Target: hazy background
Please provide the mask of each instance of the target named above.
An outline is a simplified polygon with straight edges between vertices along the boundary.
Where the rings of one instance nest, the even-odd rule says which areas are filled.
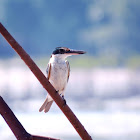
[[[90,134],[94,140],[140,140],[140,52],[140,0],[72,0],[68,1],[62,0],[57,1],[49,0],[0,0],[0,21],[33,59],[45,75],[47,64],[50,56],[55,47],[64,46],[74,49],[85,50],[87,54],[79,56],[74,56],[69,59],[71,67],[71,73],[65,96],[67,103],[72,109]],[[38,112],[38,110],[45,99],[46,92],[24,63],[0,34],[0,94],[8,104],[28,132],[37,135],[41,135],[68,140],[80,140],[80,138],[66,118],[54,103],[51,109],[47,114]],[[0,116],[0,137],[4,140],[14,140],[15,138],[3,119]]]

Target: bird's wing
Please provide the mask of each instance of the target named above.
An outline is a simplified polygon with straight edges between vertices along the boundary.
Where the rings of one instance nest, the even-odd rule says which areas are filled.
[[[48,80],[49,80],[51,72],[51,65],[52,64],[48,63],[46,71]]]
[[[68,74],[67,81],[69,80],[70,72],[70,66],[68,61],[66,59],[66,62],[68,70]]]

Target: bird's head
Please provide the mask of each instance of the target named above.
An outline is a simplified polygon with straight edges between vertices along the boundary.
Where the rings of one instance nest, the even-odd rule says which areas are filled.
[[[52,54],[58,56],[65,58],[72,55],[78,55],[87,53],[83,51],[70,49],[66,47],[59,47],[55,48],[55,49]]]

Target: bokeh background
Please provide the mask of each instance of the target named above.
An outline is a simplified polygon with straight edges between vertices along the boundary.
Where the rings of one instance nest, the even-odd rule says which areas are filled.
[[[6,0],[0,0],[0,21],[33,59],[41,69],[44,74],[51,54],[55,47],[64,46],[74,49],[83,50],[88,53],[80,56],[75,56],[68,58],[71,66],[71,73],[65,96],[67,103],[75,113],[90,134],[94,140],[140,140],[140,52],[140,0],[72,0],[68,1],[62,0]],[[45,99],[47,93],[17,54],[11,48],[4,38],[0,34],[0,94],[8,104],[28,132],[32,134],[46,136],[68,140],[80,140],[80,138],[66,118],[54,102],[51,110],[47,114],[38,112],[38,110]],[[2,117],[0,117],[0,136],[2,140],[15,140],[14,136]]]

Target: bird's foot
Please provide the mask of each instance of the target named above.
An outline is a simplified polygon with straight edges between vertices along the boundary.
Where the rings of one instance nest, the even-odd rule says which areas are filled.
[[[66,105],[66,101],[64,97],[64,95],[62,95],[62,98],[64,102],[64,106],[63,104],[64,107]]]
[[[67,105],[66,104],[66,99],[65,101],[64,95],[60,94],[60,95],[62,98],[64,102],[63,106]]]

